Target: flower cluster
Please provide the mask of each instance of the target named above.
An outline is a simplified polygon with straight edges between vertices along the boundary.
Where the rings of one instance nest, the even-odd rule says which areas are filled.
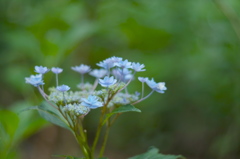
[[[128,90],[128,86],[135,78],[135,73],[146,71],[144,64],[127,61],[119,57],[111,57],[96,64],[101,68],[92,70],[90,66],[83,64],[70,68],[80,74],[81,79],[77,86],[77,90],[73,91],[68,85],[58,83],[59,74],[63,72],[63,68],[54,67],[50,69],[42,66],[35,66],[35,72],[39,73],[25,78],[26,83],[30,84],[37,88],[43,97],[50,106],[54,107],[56,111],[46,112],[51,116],[45,119],[49,120],[49,121],[64,127],[70,128],[74,134],[86,159],[94,159],[95,150],[97,145],[101,140],[99,140],[102,128],[105,127],[105,134],[99,156],[102,157],[105,149],[109,130],[114,122],[123,112],[132,111],[140,112],[140,110],[134,107],[134,105],[148,98],[153,92],[164,93],[167,89],[164,82],[155,82],[154,78],[142,77],[137,78],[142,84],[142,89],[141,93],[138,92],[132,93]],[[86,132],[83,126],[83,118],[93,109],[101,109],[101,113],[99,118],[99,122],[93,143],[91,149],[88,143]],[[55,74],[56,80],[56,87],[49,87],[49,95],[44,90],[44,84],[43,77],[50,71]],[[84,82],[84,76],[89,75],[95,77],[95,83]],[[144,90],[145,83],[153,90],[148,94],[144,96]],[[54,122],[55,118],[60,120]]]
[[[140,63],[130,62],[119,57],[114,56],[97,63],[97,66],[102,67],[99,69],[93,69],[92,71],[90,66],[82,64],[78,66],[72,67],[72,69],[80,74],[82,78],[81,82],[76,86],[81,90],[73,91],[69,91],[70,87],[66,85],[62,85],[58,86],[58,76],[63,70],[62,68],[54,67],[50,69],[46,67],[40,66],[35,66],[35,72],[39,74],[35,75],[32,75],[26,78],[25,77],[26,83],[30,84],[38,88],[45,99],[53,103],[60,110],[71,116],[75,114],[77,116],[82,115],[86,115],[91,109],[95,109],[101,107],[119,107],[122,105],[131,104],[135,104],[145,99],[151,95],[155,91],[159,93],[163,93],[167,89],[164,82],[156,83],[152,77],[151,81],[148,77],[138,77],[139,81],[142,82],[142,94],[140,98],[140,93],[134,93],[132,94],[127,91],[127,87],[134,78],[136,72],[141,72],[146,70],[145,65]],[[48,95],[44,92],[43,85],[44,85],[43,78],[44,74],[51,70],[56,76],[56,88],[49,88],[50,94]],[[84,75],[88,73],[91,76],[95,77],[95,83],[91,84],[87,82],[84,82]],[[144,97],[144,82],[152,89],[151,93]],[[98,84],[102,86],[101,90],[96,90]]]
[[[63,107],[63,111],[67,112],[68,113],[72,116],[76,115],[77,116],[84,114],[87,114],[90,110],[90,108],[85,106],[83,106],[75,103],[73,104],[68,104],[64,106],[66,107]]]

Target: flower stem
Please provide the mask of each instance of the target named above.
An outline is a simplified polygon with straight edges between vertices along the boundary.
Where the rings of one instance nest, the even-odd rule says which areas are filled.
[[[129,95],[127,87],[125,87],[125,92],[128,96],[128,93]]]
[[[109,103],[112,99],[117,93],[117,92],[114,93],[110,95],[110,91],[109,93],[108,88],[107,89],[108,93],[107,100],[102,108],[101,114],[97,130],[94,140],[92,148],[92,155],[93,157],[96,147],[96,146],[98,142],[102,128],[104,124],[103,122],[105,121],[103,120],[105,115],[107,111],[107,107]],[[105,137],[107,141],[108,135]],[[102,151],[104,152],[105,147]],[[110,124],[108,127],[110,128]],[[110,130],[105,130],[108,131]]]
[[[83,87],[84,81],[84,74],[81,74],[81,83]]]
[[[94,155],[95,149],[98,142],[101,131],[103,125],[102,125],[104,114],[105,114],[104,111],[102,111],[99,122],[96,134],[94,140],[92,147],[92,155]]]
[[[141,98],[143,98],[144,94],[144,82],[142,82],[142,94]]]
[[[148,98],[154,91],[153,89],[148,95],[143,98],[142,98],[139,100],[131,104],[132,105],[136,104]]]
[[[76,124],[74,128],[74,130],[75,136],[83,153],[86,158],[87,159],[93,159],[93,157],[91,153],[90,149],[87,142],[87,137],[84,131],[82,124],[81,118],[77,118],[76,120]]]
[[[63,94],[63,99],[65,106],[67,103],[66,99],[64,93],[65,92],[62,92]]]
[[[81,150],[83,153],[83,154],[86,158],[87,159],[93,159],[92,154],[91,156],[91,152],[90,154],[89,151],[85,144],[85,142],[83,142],[81,136],[80,136],[76,134],[75,135],[75,136],[77,140]]]
[[[58,74],[56,72],[56,86],[58,86]]]
[[[62,110],[60,106],[59,105],[58,110],[66,120],[68,123],[71,129],[73,130],[74,127],[73,123],[73,121],[70,116],[70,120],[68,117]],[[71,122],[71,120],[72,120],[72,121]]]
[[[55,108],[58,109],[58,107],[57,107],[50,102],[47,98],[48,97],[43,91],[40,87],[39,85],[38,88],[38,89],[40,93],[46,101],[46,102]]]
[[[93,86],[92,91],[93,93],[96,88],[98,84],[98,80],[99,80],[97,77],[96,79]]]
[[[103,157],[103,156],[106,146],[107,141],[109,134],[110,129],[110,125],[107,125],[106,131],[104,137],[103,143],[101,148],[99,156],[100,158]]]

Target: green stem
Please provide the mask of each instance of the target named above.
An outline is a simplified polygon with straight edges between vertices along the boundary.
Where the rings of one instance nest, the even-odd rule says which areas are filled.
[[[107,106],[111,100],[114,96],[116,94],[114,94],[111,96],[109,96],[109,91],[108,94],[107,100],[102,109],[102,110],[98,126],[96,134],[94,140],[92,148],[92,154],[93,156],[95,151],[100,135],[103,125],[103,123],[104,119],[103,121],[104,115],[105,115],[107,110]]]
[[[58,86],[58,74],[56,72],[56,86]]]
[[[84,84],[84,74],[81,74],[81,83],[83,87]]]
[[[119,114],[115,115],[111,122],[112,123],[109,123],[110,128],[112,125],[121,114],[122,113],[117,113]]]
[[[104,140],[100,151],[99,157],[103,157],[103,155],[105,151],[107,141],[109,134],[110,128],[116,120],[121,114],[122,113],[118,113],[112,120],[113,121],[108,120],[107,125],[106,131],[104,136]]]
[[[104,137],[103,143],[101,148],[99,156],[100,158],[103,157],[105,150],[109,134],[110,128],[112,125],[121,114],[120,113],[118,114],[114,117],[112,121],[108,120],[107,125],[106,123],[107,126],[106,131]]]
[[[92,155],[93,157],[96,147],[96,146],[99,140],[100,135],[103,125],[104,117],[107,111],[107,107],[109,103],[112,99],[118,92],[118,91],[110,95],[110,94],[109,90],[108,93],[107,100],[102,108],[102,110],[98,126],[96,134],[94,140],[92,148]],[[107,133],[106,139],[107,140],[108,135]],[[105,130],[108,131],[109,131],[110,130]],[[106,132],[108,133],[110,132]],[[109,127],[110,129],[110,126]],[[104,153],[104,150],[103,151]]]
[[[86,158],[87,159],[93,159],[89,146],[87,142],[87,137],[84,131],[82,124],[81,118],[75,118],[75,120],[70,116],[69,116],[72,121],[71,123],[68,118],[61,109],[61,108],[58,109],[59,111],[67,121],[68,122],[71,129],[73,130],[74,134],[75,137],[79,145],[81,150],[83,153],[83,154]]]
[[[64,118],[65,118],[69,125],[72,130],[74,126],[73,125],[72,123],[74,121],[72,119],[72,122],[69,120],[67,116],[62,110],[60,107],[59,105],[58,110]]]
[[[109,135],[110,127],[110,125],[108,125],[106,129],[106,131],[104,137],[103,143],[101,148],[99,156],[100,158],[103,157],[104,152],[106,147],[107,140]]]
[[[101,131],[103,125],[102,125],[104,114],[105,114],[104,111],[102,111],[99,122],[96,134],[94,140],[92,148],[92,155],[94,155],[95,149],[98,142]]]
[[[91,153],[90,149],[87,142],[87,138],[83,128],[81,119],[79,118],[80,119],[76,119],[76,124],[74,128],[74,130],[75,136],[83,153],[86,158],[87,159],[93,159],[93,157]]]
[[[142,93],[141,98],[145,97],[144,96],[144,82],[142,82]]]
[[[96,88],[97,87],[99,78],[96,78],[96,79],[92,88],[91,92],[93,93]]]

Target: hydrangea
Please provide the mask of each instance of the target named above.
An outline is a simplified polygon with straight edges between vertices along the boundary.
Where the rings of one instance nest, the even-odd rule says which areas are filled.
[[[107,59],[103,61],[102,61],[96,64],[99,66],[107,70],[108,70],[113,67],[115,66],[115,61],[114,63],[111,59]]]
[[[83,83],[78,84],[77,87],[78,88],[82,90],[82,91],[86,90],[84,91],[90,91],[93,87],[93,85],[87,82],[88,83],[81,84]]]
[[[58,86],[56,89],[61,92],[64,92],[69,90],[71,88],[69,86],[65,85],[60,85],[62,86]]]
[[[43,85],[44,84],[42,78],[42,74],[37,74],[39,75],[31,75],[30,77],[26,77],[25,80],[25,82],[32,85],[36,87],[40,85]]]
[[[74,92],[72,91],[64,92],[64,98],[62,92],[58,91],[56,88],[51,88],[50,90],[49,88],[50,94],[48,97],[49,100],[57,104],[63,105],[61,104],[65,101],[67,103],[79,103],[81,102],[81,98],[86,97],[87,97],[88,93],[89,92],[83,91],[74,91]]]
[[[100,107],[104,106],[103,105],[103,103],[98,101],[98,100],[97,96],[90,95],[86,100],[86,98],[82,98],[82,104],[81,102],[82,105],[90,108],[93,109]]]
[[[138,77],[138,79],[139,81],[144,83],[145,82],[149,79],[146,77]]]
[[[43,88],[38,89],[43,96],[46,101],[52,101],[48,103],[54,103],[53,107],[63,108],[66,113],[71,113],[67,115],[81,115],[86,114],[92,109],[104,106],[107,108],[112,106],[115,108],[107,110],[110,112],[116,108],[126,104],[131,104],[133,105],[142,101],[146,99],[155,91],[159,93],[164,93],[167,89],[164,82],[155,83],[154,79],[149,80],[147,77],[138,77],[138,81],[142,82],[142,87],[141,98],[138,93],[133,94],[128,91],[127,87],[134,77],[135,73],[145,71],[145,65],[138,62],[131,62],[120,57],[113,56],[102,61],[96,64],[102,68],[100,69],[95,69],[91,70],[90,66],[82,64],[78,66],[71,67],[71,69],[81,74],[81,83],[76,86],[81,89],[77,91],[69,91],[70,87],[66,85],[58,86],[58,74],[64,70],[58,67],[52,67],[51,70],[56,76],[56,87],[50,89],[50,94],[48,95],[45,93]],[[43,79],[43,75],[50,70],[46,67],[40,66],[35,66],[35,72],[40,74],[30,76],[25,78],[26,82],[36,87],[44,84]],[[84,83],[84,75],[87,73],[96,78],[94,83],[91,84],[87,82]],[[144,89],[145,81],[152,90],[148,95],[144,96]],[[98,84],[105,88],[96,91]]]
[[[122,93],[121,92],[117,94],[111,101],[108,106],[109,107],[111,107],[117,105],[124,105],[129,104],[138,100],[139,98],[139,93],[132,94],[128,94]]]
[[[96,69],[92,70],[89,74],[92,76],[93,76],[97,78],[101,78],[105,76],[107,74],[107,70],[103,69]]]
[[[148,78],[146,82],[149,87],[159,93],[164,93],[165,89],[166,91],[167,89],[165,86],[165,82],[162,82],[156,83],[153,78],[150,80]]]
[[[115,80],[113,76],[110,77],[106,76],[105,75],[104,79],[99,79],[99,84],[104,87],[108,87],[116,83],[117,82],[116,78]]]
[[[50,70],[46,67],[40,66],[35,66],[35,72],[40,74],[44,74],[48,72]]]
[[[58,67],[52,67],[51,70],[53,73],[58,74],[62,72],[64,70]]]
[[[79,104],[73,103],[75,104],[67,104],[67,105],[63,107],[63,111],[67,112],[71,114],[79,116],[80,115],[86,115],[90,110],[90,108]]]
[[[132,65],[132,69],[133,69],[137,72],[141,72],[146,70],[147,69],[142,69],[146,66],[144,64],[136,63],[133,62]]]
[[[121,57],[116,57],[114,56],[109,58],[112,62],[117,63],[123,60],[122,59]]]
[[[127,60],[123,60],[125,61],[120,61],[114,64],[117,66],[121,68],[132,68],[132,63]]]
[[[120,68],[116,68],[118,69],[113,69],[112,73],[113,73],[114,76],[119,80],[123,82],[126,82],[130,80],[133,76],[131,73],[133,72],[131,71],[130,70],[126,68],[122,69]]]
[[[90,66],[89,66],[82,64],[79,66],[71,67],[72,69],[73,70],[80,73],[80,74],[84,74],[90,72],[91,70]]]
[[[136,91],[135,94],[135,96],[138,96],[136,97],[140,96],[140,92]]]
[[[106,59],[96,64],[99,66],[109,71],[109,70],[117,65],[117,63],[121,62],[122,60],[122,58],[113,56],[113,57]]]

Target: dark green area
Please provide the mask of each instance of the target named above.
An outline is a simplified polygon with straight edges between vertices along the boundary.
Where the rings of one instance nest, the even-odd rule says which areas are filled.
[[[26,144],[32,143],[27,139],[44,126],[44,122],[34,111],[28,115],[17,116],[16,112],[24,108],[38,105],[42,102],[42,98],[35,88],[25,83],[24,78],[34,73],[34,65],[40,65],[51,67],[56,66],[64,68],[63,73],[59,75],[61,84],[68,84],[73,90],[81,79],[78,75],[69,68],[82,63],[90,65],[93,69],[98,67],[94,64],[111,56],[119,56],[130,61],[144,63],[147,71],[139,73],[136,76],[154,77],[156,81],[165,81],[168,88],[165,94],[154,93],[150,98],[136,105],[143,113],[126,113],[119,118],[110,133],[106,156],[115,159],[122,154],[125,158],[142,153],[149,147],[153,145],[157,147],[165,154],[180,154],[190,159],[236,159],[240,158],[240,36],[240,5],[239,0],[149,0],[14,0],[0,0],[0,7],[0,72],[1,76],[0,81],[0,109],[6,109],[8,116],[1,116],[1,128],[0,149],[1,154],[6,155],[5,151],[13,144],[14,152],[8,158],[16,158],[22,154],[30,153],[31,149],[26,149]],[[96,109],[87,116],[85,121],[90,137],[94,132],[97,124],[94,116],[98,115]],[[59,142],[52,154],[71,154],[74,150],[70,147],[63,152],[59,152],[64,144]],[[46,88],[54,85],[54,76],[51,72],[44,77]],[[141,91],[141,83],[136,80],[130,85],[129,91]],[[15,128],[10,125],[24,124],[24,129],[15,129],[23,135],[14,135]],[[2,143],[3,135],[5,135],[5,148]],[[91,77],[87,77],[90,81],[94,81]],[[29,147],[34,148],[35,144]]]

